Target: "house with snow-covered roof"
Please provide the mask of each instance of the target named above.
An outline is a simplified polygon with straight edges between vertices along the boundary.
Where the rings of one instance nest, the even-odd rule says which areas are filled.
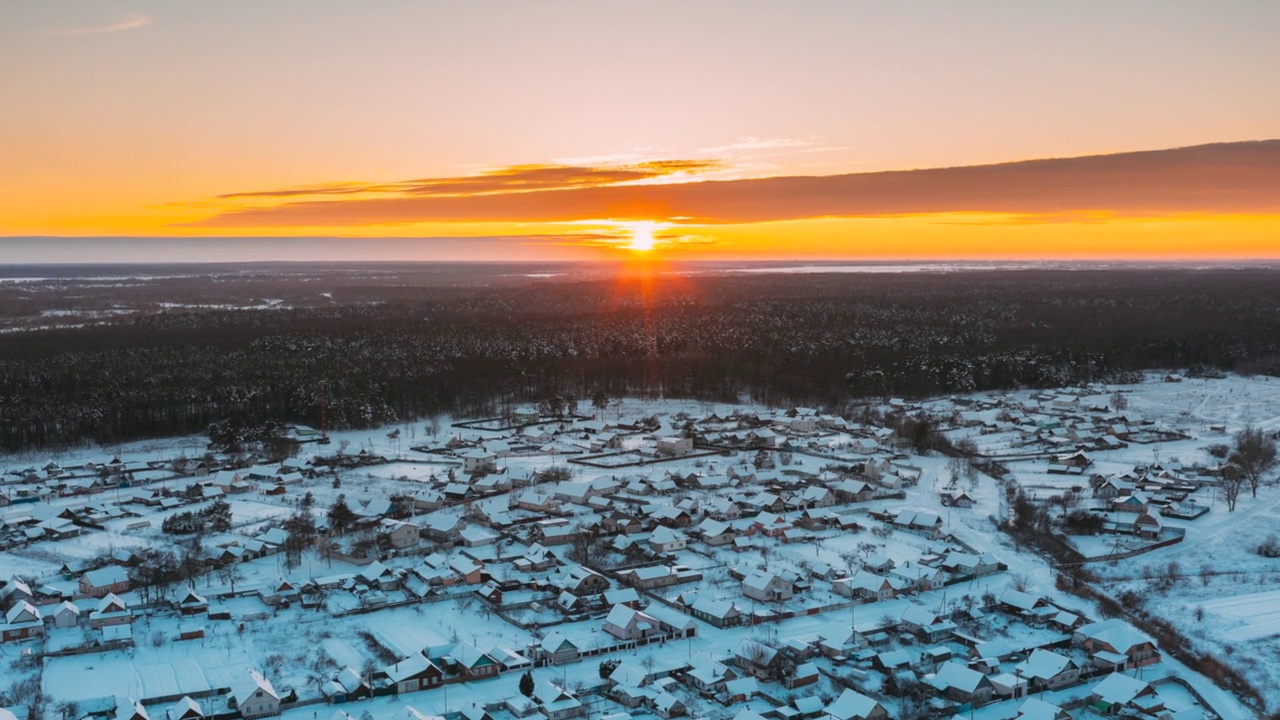
[[[436,686],[444,681],[444,673],[442,669],[421,653],[416,653],[384,668],[374,675],[375,684],[385,684],[395,688],[396,693],[412,692]]]
[[[459,455],[463,462],[463,472],[469,475],[472,475],[483,472],[491,472],[496,471],[496,467],[497,455],[481,448],[474,448]]]
[[[941,666],[932,678],[928,678],[926,682],[931,685],[947,698],[957,702],[976,704],[984,702],[990,698],[994,692],[994,687],[987,676],[958,661],[949,661]]]
[[[281,699],[271,682],[257,670],[251,668],[232,684],[230,698],[234,707],[245,720],[279,714]]]
[[[1075,642],[1086,649],[1095,665],[1117,671],[1142,667],[1159,662],[1161,655],[1153,640],[1122,620],[1114,618],[1080,626],[1074,633]]]
[[[79,579],[79,589],[81,594],[99,598],[111,593],[124,593],[130,589],[130,583],[127,572],[123,567],[116,565],[109,565],[84,573]]]
[[[126,603],[118,595],[111,593],[101,599],[95,609],[90,613],[89,618],[90,628],[99,629],[111,625],[130,624],[133,620],[133,616]]]
[[[1029,698],[1018,708],[1018,713],[1014,720],[1071,720],[1071,715],[1060,706],[1043,700],[1039,698]]]
[[[1142,714],[1154,716],[1164,706],[1158,702],[1154,687],[1139,679],[1116,672],[1109,675],[1091,688],[1089,697],[1091,706],[1100,713],[1110,715],[1119,714],[1124,708],[1129,707],[1140,710]]]
[[[845,689],[839,697],[824,708],[825,715],[833,720],[888,720],[889,716],[887,710],[876,700],[850,689]]]
[[[665,526],[659,526],[652,533],[648,541],[650,548],[657,552],[669,553],[684,549],[687,545],[689,538],[684,533]]]
[[[615,605],[605,619],[603,625],[603,630],[614,637],[624,641],[642,639],[654,636],[661,633],[658,621],[649,614],[624,605]]]
[[[51,622],[54,627],[60,628],[76,627],[79,623],[81,612],[80,608],[76,605],[68,601],[63,601],[50,612],[46,615],[45,619]]]
[[[741,624],[744,618],[743,614],[731,600],[717,600],[707,597],[698,597],[689,608],[689,612],[695,617],[719,628],[734,627]]]
[[[206,716],[204,709],[196,700],[187,695],[185,695],[166,711],[166,720],[203,720]]]
[[[544,659],[553,664],[575,661],[579,657],[580,653],[578,645],[557,631],[553,631],[536,644],[534,654],[540,659]]]
[[[1079,680],[1080,668],[1078,664],[1067,656],[1038,647],[1022,662],[1015,666],[1016,675],[1026,680],[1033,692],[1040,689],[1053,690],[1073,684]]]
[[[832,589],[836,594],[856,599],[887,600],[894,598],[897,590],[887,577],[864,570],[861,570],[852,576],[835,580],[832,584]]]
[[[792,598],[794,594],[794,584],[772,573],[761,570],[755,570],[746,576],[742,582],[742,592],[745,597],[762,602],[780,602]]]
[[[18,641],[42,635],[44,626],[40,610],[34,605],[26,600],[20,600],[5,613],[5,622],[0,627],[0,642]]]
[[[354,668],[347,666],[336,674],[322,688],[322,693],[330,702],[339,703],[371,697],[372,686]]]

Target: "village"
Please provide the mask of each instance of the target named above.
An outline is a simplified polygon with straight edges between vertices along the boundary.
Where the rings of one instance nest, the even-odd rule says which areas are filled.
[[[253,452],[208,452],[197,439],[183,439],[19,463],[0,457],[0,589],[3,720],[193,720],[279,716],[369,720],[682,717],[751,720],[878,720],[882,718],[1245,718],[1253,713],[1128,620],[1059,588],[1062,574],[1000,530],[1027,503],[1056,518],[1067,540],[1106,583],[1146,583],[1175,557],[1211,557],[1226,530],[1266,539],[1275,491],[1223,502],[1221,446],[1246,424],[1267,427],[1271,385],[1259,379],[1158,373],[1138,384],[885,402],[848,417],[813,409],[627,400],[576,407],[513,407],[496,417],[361,433],[292,428],[295,456],[273,460]],[[1213,598],[1240,594],[1209,572],[1166,589],[1164,613],[1191,612],[1178,587],[1201,586],[1210,618],[1245,643],[1280,632],[1248,614],[1213,616]],[[1250,568],[1260,583],[1276,582],[1275,568],[1261,557]]]

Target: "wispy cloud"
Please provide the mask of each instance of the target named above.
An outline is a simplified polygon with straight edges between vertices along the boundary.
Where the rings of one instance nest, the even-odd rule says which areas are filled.
[[[139,15],[112,24],[95,26],[89,26],[51,31],[45,34],[59,36],[92,35],[106,34],[139,29],[151,25],[153,21],[152,17]]]
[[[764,138],[752,136],[745,136],[730,144],[699,149],[700,153],[715,155],[723,155],[754,151],[807,148],[815,145],[816,141],[812,139],[774,138]]]
[[[209,227],[361,226],[396,223],[447,222],[568,222],[598,218],[686,222],[697,224],[742,223],[829,217],[879,217],[949,213],[984,213],[1022,215],[1045,222],[1075,221],[1082,217],[1150,217],[1192,213],[1280,214],[1280,140],[1205,145],[1175,149],[961,167],[821,176],[798,176],[674,183],[634,183],[639,178],[698,169],[697,161],[678,160],[620,168],[518,167],[470,178],[415,181],[392,196],[285,202],[271,207],[229,209],[194,225]],[[336,195],[348,194],[345,185],[334,185]]]
[[[470,196],[500,193],[524,192],[602,186],[656,179],[665,176],[686,176],[714,169],[720,165],[717,160],[657,160],[626,165],[598,166],[554,165],[519,165],[486,171],[475,175],[419,179],[386,183],[367,183],[347,182],[258,191],[238,192],[219,195],[219,199],[227,199],[372,194],[389,194],[428,197]]]

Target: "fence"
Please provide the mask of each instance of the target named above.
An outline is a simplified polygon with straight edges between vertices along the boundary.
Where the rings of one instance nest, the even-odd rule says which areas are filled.
[[[1182,542],[1185,537],[1185,530],[1181,528],[1165,528],[1164,532],[1174,537],[1131,550],[1123,552],[1110,553],[1103,555],[1083,558],[1080,563],[1085,563],[1127,559]]]

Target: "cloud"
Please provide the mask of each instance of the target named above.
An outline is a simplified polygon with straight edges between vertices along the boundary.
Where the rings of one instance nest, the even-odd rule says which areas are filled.
[[[789,149],[808,148],[815,144],[814,140],[783,138],[763,138],[752,136],[745,136],[730,144],[726,145],[699,149],[700,153],[715,155],[733,154],[737,152],[782,149]]]
[[[471,178],[417,181],[394,197],[287,202],[270,207],[233,209],[195,224],[206,227],[335,227],[422,222],[564,222],[602,218],[671,221],[700,224],[741,223],[828,217],[877,217],[947,213],[999,213],[1042,217],[1049,221],[1108,213],[1118,216],[1161,216],[1184,213],[1280,214],[1280,140],[1205,145],[1175,149],[958,167],[821,176],[800,176],[657,184],[618,184],[627,180],[702,169],[695,161],[680,160],[618,168],[589,168],[522,166]]]
[[[142,28],[150,25],[154,22],[150,16],[137,16],[109,25],[81,27],[50,32],[46,34],[62,36],[106,34],[127,31]]]
[[[596,167],[565,165],[519,165],[488,171],[477,175],[421,179],[379,184],[357,183],[338,183],[272,190],[229,193],[217,197],[221,199],[287,197],[317,195],[343,195],[385,193],[419,196],[462,196],[599,186],[640,181],[671,175],[703,172],[720,166],[717,160],[659,160],[626,165]]]

